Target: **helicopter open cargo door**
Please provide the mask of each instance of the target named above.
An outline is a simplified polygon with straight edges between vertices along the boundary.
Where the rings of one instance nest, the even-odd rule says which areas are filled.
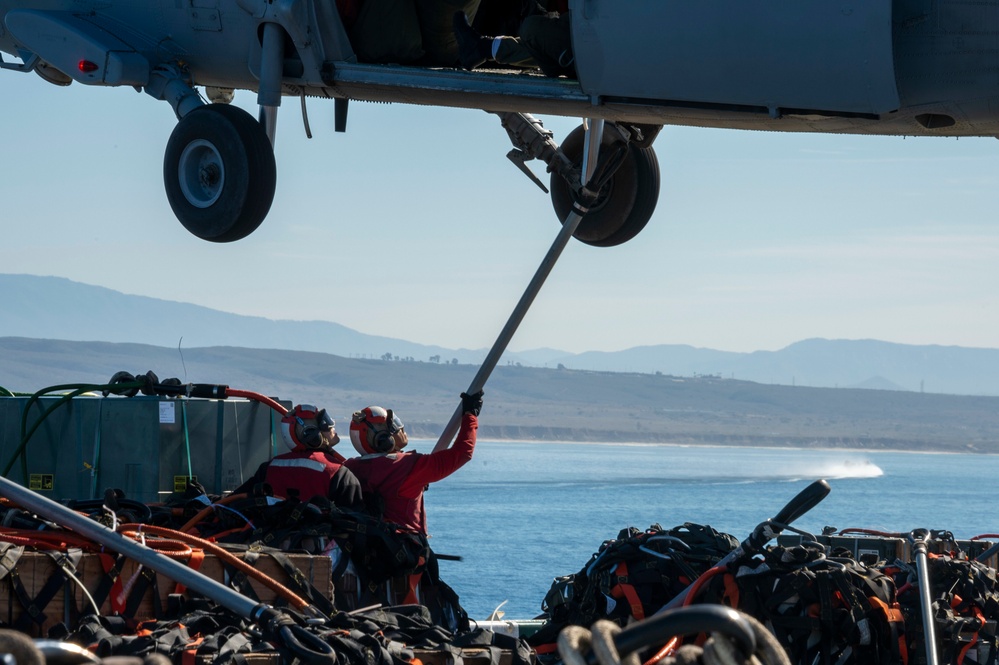
[[[584,92],[600,99],[672,102],[688,106],[747,107],[776,116],[783,113],[856,114],[882,115],[900,108],[892,50],[892,4],[890,0],[834,0],[789,2],[782,0],[634,0],[624,3],[614,0],[571,0],[572,32],[578,78]]]

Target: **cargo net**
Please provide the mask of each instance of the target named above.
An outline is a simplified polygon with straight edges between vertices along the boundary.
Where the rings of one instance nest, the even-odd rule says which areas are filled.
[[[113,530],[279,611],[281,621],[309,634],[313,648],[277,638],[278,628],[267,629],[218,605],[150,568],[0,499],[0,655],[15,647],[19,637],[52,639],[50,661],[65,664],[88,662],[84,656],[70,657],[56,649],[74,645],[93,659],[127,655],[149,665],[162,665],[162,656],[179,665],[308,662],[384,665],[460,663],[470,650],[503,658],[512,665],[527,665],[532,653],[525,641],[471,625],[454,591],[438,578],[436,557],[423,538],[414,537],[370,515],[343,511],[318,498],[311,502],[277,499],[262,493],[212,498],[194,486],[161,505],[149,506],[110,489],[101,500],[69,502],[69,506]]]
[[[671,599],[688,590],[683,607],[718,605],[738,610],[764,625],[794,665],[921,665],[928,662],[915,563],[901,533],[861,539],[824,536],[797,538],[797,543],[768,546],[759,554],[715,565],[739,546],[737,539],[707,526],[688,523],[667,530],[657,524],[642,532],[628,527],[614,539],[605,541],[577,573],[556,578],[542,603],[544,626],[528,640],[542,662],[565,661],[558,639],[567,627],[609,622],[620,629],[659,615]],[[995,568],[974,559],[992,544],[973,540],[958,543],[948,531],[934,532],[928,559],[937,662],[948,665],[999,665],[999,644],[996,627],[999,616],[999,596]],[[641,664],[690,662],[679,650],[689,646],[702,647],[708,638],[707,630],[685,635],[669,635],[651,642],[641,655]],[[852,548],[842,547],[842,540],[855,542]]]

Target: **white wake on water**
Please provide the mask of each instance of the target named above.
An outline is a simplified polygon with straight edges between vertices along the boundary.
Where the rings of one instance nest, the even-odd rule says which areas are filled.
[[[830,479],[861,478],[875,478],[883,476],[884,472],[878,465],[867,459],[859,458],[839,458],[818,460],[808,464],[806,477],[818,477]],[[800,471],[805,472],[807,467],[803,466]]]

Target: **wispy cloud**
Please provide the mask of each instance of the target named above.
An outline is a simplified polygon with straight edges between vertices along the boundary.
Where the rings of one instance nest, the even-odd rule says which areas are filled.
[[[879,261],[900,260],[942,260],[993,261],[999,259],[999,235],[970,234],[960,235],[935,233],[899,236],[884,234],[870,235],[845,239],[838,238],[819,242],[812,240],[806,242],[760,247],[744,247],[721,252],[728,257],[747,259],[794,259],[814,261],[875,260]]]

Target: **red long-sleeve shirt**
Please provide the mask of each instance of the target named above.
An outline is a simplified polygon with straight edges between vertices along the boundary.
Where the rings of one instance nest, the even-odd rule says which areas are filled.
[[[427,535],[426,515],[422,493],[428,484],[445,478],[471,460],[476,442],[477,418],[470,414],[463,414],[456,440],[451,447],[434,453],[403,452],[369,455],[347,459],[345,464],[359,480],[364,494],[375,493],[382,497],[384,504],[383,519],[398,524],[407,530]]]
[[[235,493],[250,493],[254,486],[265,482],[271,486],[274,496],[288,498],[292,493],[303,501],[308,501],[314,496],[326,496],[338,507],[355,510],[363,510],[363,505],[361,485],[344,463],[344,457],[335,451],[329,450],[322,451],[296,450],[278,456],[260,465],[253,476],[236,489]]]

